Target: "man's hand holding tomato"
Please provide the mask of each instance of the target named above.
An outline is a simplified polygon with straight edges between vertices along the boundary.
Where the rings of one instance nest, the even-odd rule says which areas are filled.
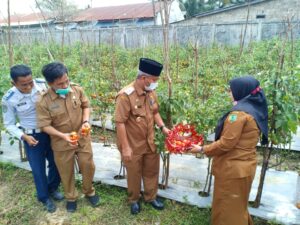
[[[90,133],[91,127],[88,121],[86,121],[82,124],[81,129],[81,135],[84,137],[88,136]]]

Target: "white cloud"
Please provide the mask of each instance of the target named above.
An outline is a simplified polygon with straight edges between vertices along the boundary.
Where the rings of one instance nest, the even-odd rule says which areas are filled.
[[[118,5],[131,4],[145,2],[151,2],[151,0],[69,0],[69,2],[72,2],[80,8],[84,8],[88,6],[89,5],[93,7],[109,6],[114,5]],[[23,13],[31,13],[35,11],[39,11],[35,8],[35,0],[25,0],[27,1],[21,0],[10,0],[10,9],[11,15],[15,14],[16,13],[20,14]],[[7,0],[0,0],[0,16],[1,20],[2,18],[7,16]]]

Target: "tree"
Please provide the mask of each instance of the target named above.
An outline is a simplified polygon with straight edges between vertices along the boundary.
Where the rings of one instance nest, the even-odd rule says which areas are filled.
[[[68,2],[68,0],[36,0],[36,6],[42,10],[50,14],[54,17],[59,21],[65,21],[69,18],[71,18],[77,10],[77,6],[73,4]]]
[[[163,0],[162,2],[161,0],[159,7],[160,7],[163,35],[163,49],[164,67],[164,71],[167,82],[168,90],[168,94],[167,103],[165,109],[162,113],[163,118],[166,123],[167,127],[171,128],[173,124],[172,121],[172,111],[171,113],[172,96],[173,92],[172,87],[172,80],[170,68],[170,56],[169,33],[169,18],[170,14],[171,6],[174,0]],[[160,147],[159,151],[161,151],[161,155],[163,162],[163,166],[162,181],[161,188],[165,189],[166,188],[168,187],[169,167],[170,163],[170,155],[163,150],[164,147],[160,146],[158,147]],[[162,140],[162,136],[160,136],[160,140]],[[160,141],[161,145],[164,142]]]
[[[204,11],[204,1],[206,0],[180,0],[180,3],[184,5],[185,8],[187,13],[187,17],[191,17],[203,11]]]
[[[64,52],[65,32],[65,23],[74,15],[77,10],[77,7],[66,0],[35,0],[36,3],[36,7],[40,10],[44,17],[44,12],[48,13],[49,14],[53,17],[59,22],[61,22],[62,26],[61,56],[61,60],[63,63],[64,59]]]
[[[184,5],[185,8],[187,13],[187,17],[191,17],[203,12],[209,11],[221,8],[229,6],[227,5],[246,3],[244,2],[249,2],[252,0],[180,0],[180,3]]]

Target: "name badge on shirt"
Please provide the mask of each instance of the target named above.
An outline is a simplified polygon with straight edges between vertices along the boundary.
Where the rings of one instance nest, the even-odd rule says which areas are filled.
[[[24,102],[17,104],[17,107],[20,107],[27,104],[27,102]]]
[[[53,104],[50,106],[50,110],[54,110],[59,108],[61,107],[57,104]]]

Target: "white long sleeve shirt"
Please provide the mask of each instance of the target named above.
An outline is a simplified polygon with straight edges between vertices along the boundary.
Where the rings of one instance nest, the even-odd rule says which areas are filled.
[[[16,137],[21,140],[22,135],[24,134],[23,130],[19,128],[16,124],[18,121],[22,128],[27,129],[37,129],[36,112],[36,101],[38,100],[38,96],[47,89],[45,81],[41,79],[35,79],[33,88],[30,94],[23,94],[15,87],[10,88],[7,93],[3,96],[2,101],[2,106],[3,122],[5,127],[10,134]]]

